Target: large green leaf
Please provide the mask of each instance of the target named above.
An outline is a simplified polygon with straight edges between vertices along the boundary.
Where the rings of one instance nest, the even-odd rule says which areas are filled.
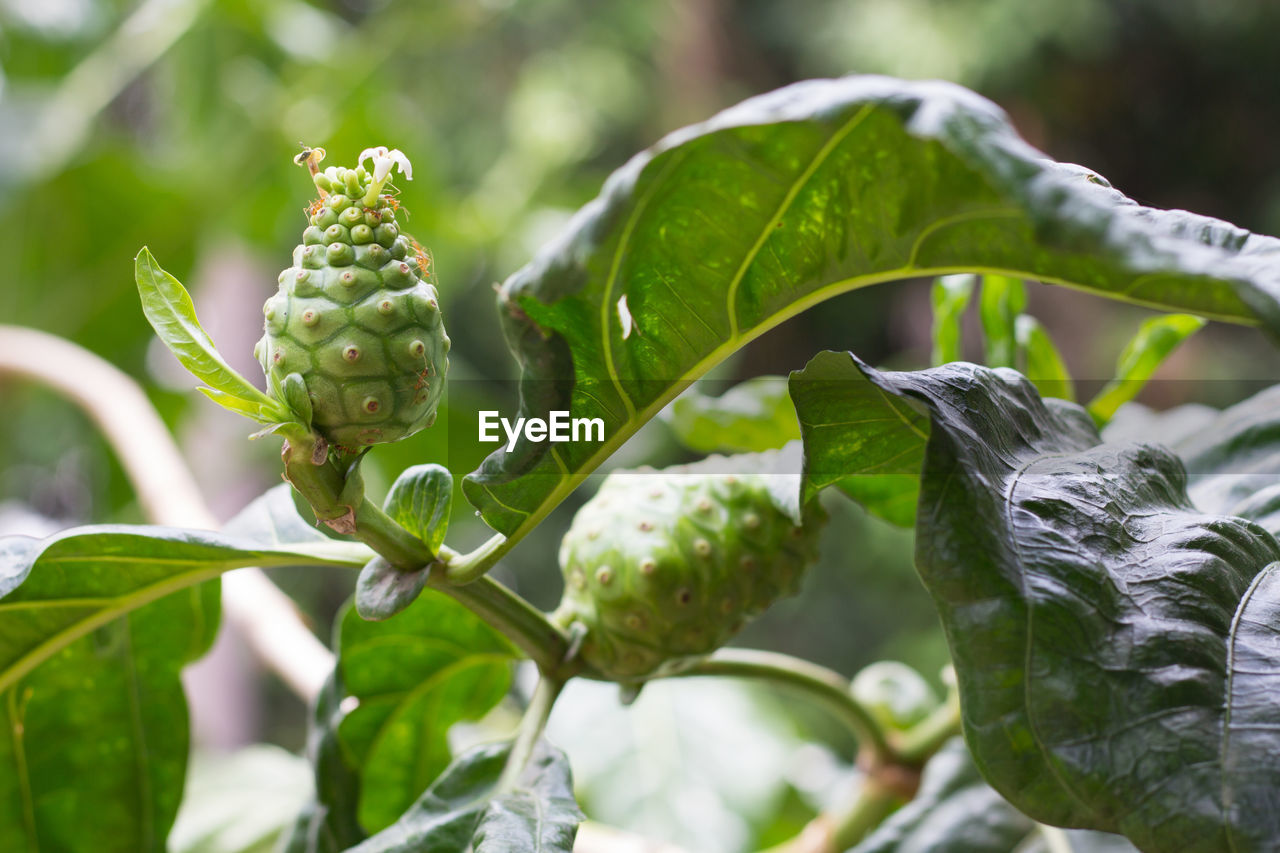
[[[511,791],[497,792],[493,788],[506,763],[511,745],[504,743],[476,747],[457,758],[396,823],[352,849],[349,853],[457,853],[468,849],[476,853],[511,853],[515,851],[539,851],[543,853],[571,853],[578,825],[583,817],[574,799],[571,773],[565,756],[542,740]]]
[[[1280,386],[1273,386],[1244,401],[1219,412],[1200,405],[1187,405],[1157,415],[1135,407],[1126,407],[1104,434],[1110,437],[1143,437],[1166,444],[1180,456],[1187,468],[1189,480],[1189,495],[1197,507],[1205,511],[1239,516],[1259,523],[1274,535],[1280,536]]]
[[[360,566],[369,558],[365,547],[335,542],[315,533],[318,541],[290,543],[282,547],[259,547],[256,542],[212,532],[159,527],[102,525],[76,528],[39,541],[18,536],[0,540],[0,691],[8,689],[78,639],[132,611],[178,592],[194,601],[205,593],[192,587],[218,578],[222,573],[242,566],[321,565]]]
[[[4,684],[0,694],[0,850],[35,853],[162,853],[181,798],[188,751],[187,707],[179,676],[183,665],[204,653],[213,638],[218,622],[218,586],[215,582],[160,599],[141,609],[98,622],[90,635],[80,630],[73,641],[62,632],[60,598],[12,600],[26,589],[25,584],[0,602],[0,647],[4,648]],[[36,576],[51,584],[72,578],[73,563],[38,564]],[[37,636],[47,636],[42,646],[28,648]],[[39,618],[47,609],[50,622],[46,627]]]
[[[462,719],[478,719],[495,706],[509,690],[511,665],[516,653],[509,643],[477,616],[440,592],[428,591],[395,617],[381,622],[367,622],[349,608],[340,622],[339,663],[346,692],[359,702],[340,722],[337,735],[360,773],[359,820],[372,833],[393,824],[449,763],[451,757],[447,737],[449,727]]]
[[[1153,210],[1134,204],[1086,169],[1050,162],[1016,136],[998,107],[954,85],[856,77],[804,82],[745,102],[697,126],[675,132],[631,160],[608,180],[599,198],[582,209],[563,235],[502,285],[498,301],[509,341],[523,369],[521,415],[544,418],[552,409],[605,421],[605,441],[554,444],[521,440],[511,452],[498,451],[464,481],[464,492],[493,528],[518,539],[643,424],[715,363],[780,322],[835,294],[879,282],[967,271],[998,273],[1079,287],[1101,295],[1280,330],[1279,241],[1185,212]]]
[[[914,522],[919,485],[919,473],[929,432],[929,419],[903,401],[866,380],[848,353],[819,352],[803,370],[791,373],[790,390],[799,417],[805,450],[803,496],[806,501],[826,486],[835,485],[874,514],[901,526],[911,526]]]
[[[1280,705],[1273,700],[1280,688],[1280,545],[1264,528],[1242,519],[1198,512],[1187,497],[1183,463],[1169,451],[1149,444],[1102,444],[1086,411],[1070,403],[1039,398],[1030,382],[1013,372],[959,364],[916,373],[864,372],[877,386],[927,405],[933,422],[923,472],[917,531],[917,565],[939,609],[960,679],[966,738],[986,779],[1021,810],[1043,822],[1124,833],[1143,851],[1273,851],[1280,842]]]
[[[179,677],[182,666],[205,652],[218,629],[220,573],[241,566],[315,563],[359,566],[367,557],[367,550],[332,541],[304,528],[289,533],[271,524],[267,513],[250,526],[277,547],[212,532],[152,527],[98,526],[73,529],[41,541],[20,536],[0,539],[0,724],[9,734],[0,743],[0,849],[37,853],[48,851],[162,851],[181,795],[188,748],[187,711]]]

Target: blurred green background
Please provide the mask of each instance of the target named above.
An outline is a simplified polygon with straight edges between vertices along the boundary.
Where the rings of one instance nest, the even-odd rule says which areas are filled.
[[[374,490],[411,462],[446,461],[459,477],[480,463],[473,436],[476,408],[511,409],[514,365],[501,341],[491,287],[520,266],[629,156],[671,130],[745,98],[806,77],[866,73],[952,80],[998,101],[1029,141],[1057,159],[1085,163],[1142,204],[1193,209],[1266,233],[1280,232],[1280,177],[1273,146],[1280,133],[1280,5],[1268,0],[786,0],[492,0],[427,2],[344,0],[0,0],[0,323],[31,325],[75,340],[140,379],[179,438],[215,512],[225,518],[278,479],[274,441],[246,442],[251,426],[209,404],[154,340],[138,306],[130,260],[143,244],[193,291],[204,324],[235,366],[259,380],[251,349],[260,332],[261,309],[299,236],[311,185],[290,161],[300,142],[327,148],[329,165],[347,163],[367,145],[398,146],[413,160],[414,181],[398,181],[411,232],[432,250],[453,347],[448,416],[437,428],[371,454]],[[930,605],[910,566],[911,535],[870,519],[850,504],[836,504],[822,559],[801,597],[784,602],[745,633],[740,642],[802,654],[849,673],[880,657],[903,658],[933,678],[946,654]],[[143,520],[120,469],[89,423],[69,405],[31,385],[0,382],[0,518],[68,523]],[[872,362],[920,368],[929,357],[927,281],[854,292],[781,327],[734,358],[715,376],[730,379],[795,370],[818,348],[853,349]],[[1177,354],[1143,398],[1154,405],[1234,402],[1277,374],[1272,351],[1255,331],[1211,326]],[[1107,378],[1117,353],[1146,312],[1069,292],[1033,286],[1030,301],[1080,377]],[[558,598],[557,543],[580,494],[516,550],[498,573],[544,607]],[[302,743],[302,708],[268,681],[265,700],[228,742],[266,737],[294,748]],[[321,635],[351,586],[351,576],[286,570],[276,578],[303,603]],[[657,421],[625,449],[625,462],[669,462],[688,456]],[[485,535],[464,507],[453,521],[459,548]]]

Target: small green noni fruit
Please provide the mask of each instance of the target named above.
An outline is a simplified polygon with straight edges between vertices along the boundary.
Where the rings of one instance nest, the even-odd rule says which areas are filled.
[[[597,494],[579,510],[562,542],[559,557],[565,583],[564,597],[554,617],[563,627],[578,622],[587,629],[580,652],[584,661],[601,675],[620,682],[637,682],[658,672],[678,669],[683,663],[719,648],[751,618],[782,596],[795,593],[804,569],[817,558],[817,537],[826,516],[815,501],[806,509],[804,523],[798,526],[771,498],[769,478],[786,475],[743,472],[765,470],[760,461],[775,454],[757,454],[732,457],[714,456],[697,463],[658,470],[650,468],[614,472],[605,478]]]
[[[293,254],[293,265],[280,274],[278,292],[264,303],[265,334],[254,349],[274,394],[332,444],[350,450],[404,438],[433,423],[444,387],[450,342],[445,330],[426,252],[399,229],[403,212],[392,195],[382,193],[394,164],[411,178],[411,166],[402,153],[381,148],[362,151],[359,163],[372,158],[374,168],[329,168],[320,172],[315,165],[323,150],[306,151],[298,160],[309,167],[321,198],[310,206],[308,224]]]

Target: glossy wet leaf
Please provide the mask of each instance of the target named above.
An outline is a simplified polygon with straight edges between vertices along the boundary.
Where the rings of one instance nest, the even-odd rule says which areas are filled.
[[[914,522],[919,485],[919,474],[929,430],[928,418],[901,399],[868,382],[849,353],[819,352],[803,370],[791,373],[790,388],[800,421],[805,453],[802,493],[806,500],[827,486],[835,485],[874,514],[899,525],[910,527]]]
[[[744,381],[717,396],[702,393],[696,385],[674,400],[664,412],[664,418],[682,444],[696,452],[749,453],[776,449],[801,436],[794,409],[789,396],[785,376],[758,376]]]
[[[391,825],[451,761],[447,731],[457,721],[478,719],[494,707],[509,690],[514,650],[503,637],[463,606],[437,592],[428,590],[406,609],[384,622],[367,622],[349,609],[341,619],[339,661],[346,695],[358,699],[358,705],[343,717],[338,728],[340,743],[360,773],[359,820],[372,833]]]
[[[932,322],[932,343],[931,364],[938,365],[961,360],[963,351],[962,319],[971,299],[976,278],[973,274],[954,274],[939,277],[934,281],[931,290]]]
[[[1190,497],[1197,507],[1205,511],[1239,516],[1257,522],[1275,535],[1280,535],[1280,386],[1274,386],[1220,412],[1201,406],[1188,406],[1143,418],[1133,425],[1116,424],[1126,434],[1141,436],[1168,444],[1181,458],[1188,471]]]
[[[144,247],[135,258],[135,277],[144,312],[156,333],[187,370],[211,387],[210,398],[232,410],[267,424],[289,420],[292,416],[285,408],[268,397],[232,368],[217,351],[213,342],[200,325],[190,295],[179,281],[160,267],[148,249]]]
[[[607,181],[600,197],[581,210],[563,234],[500,287],[499,304],[509,341],[523,369],[521,415],[545,417],[554,409],[604,421],[604,442],[519,442],[511,452],[498,451],[464,481],[464,492],[491,526],[508,535],[524,535],[618,446],[704,372],[750,340],[822,299],[862,286],[904,278],[978,270],[1065,284],[1106,296],[1280,330],[1279,242],[1185,212],[1152,210],[1132,203],[1087,169],[1050,162],[1019,139],[996,106],[962,89],[941,83],[905,83],[872,76],[803,82],[744,102],[702,124],[677,131],[631,160]]]
[[[1111,419],[1122,404],[1134,399],[1167,358],[1188,338],[1205,325],[1205,318],[1184,314],[1172,314],[1149,319],[1143,323],[1136,334],[1126,345],[1117,362],[1115,376],[1088,404],[1088,410],[1097,423],[1104,424]]]
[[[865,372],[876,385],[926,404],[932,416],[917,526],[917,568],[937,603],[960,679],[966,738],[986,779],[1018,808],[1043,823],[1120,832],[1145,851],[1264,851],[1280,845],[1280,788],[1275,783],[1280,753],[1280,663],[1274,653],[1280,634],[1280,544],[1262,528],[1244,519],[1202,513],[1188,500],[1183,463],[1168,450],[1151,444],[1103,444],[1086,411],[1072,404],[1039,398],[1030,383],[1016,373],[960,364],[916,373]]]
[[[467,849],[477,853],[510,853],[514,851],[541,851],[545,853],[570,853],[582,815],[574,799],[571,773],[565,755],[541,740],[512,791],[496,793],[493,789],[503,769],[511,745],[503,743],[474,747],[455,760],[394,824],[352,849],[350,853],[456,853]]]

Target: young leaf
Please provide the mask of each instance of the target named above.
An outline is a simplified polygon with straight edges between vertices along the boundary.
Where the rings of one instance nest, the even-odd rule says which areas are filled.
[[[934,366],[962,360],[962,319],[970,301],[976,278],[973,274],[956,274],[936,277],[931,290],[932,318],[932,337],[933,345],[931,359]]]
[[[1146,383],[1170,354],[1189,337],[1205,325],[1206,320],[1201,317],[1183,314],[1172,314],[1146,320],[1123,350],[1117,363],[1115,376],[1094,398],[1087,406],[1089,413],[1100,426],[1106,424],[1122,404],[1135,398]]]
[[[1035,385],[1042,397],[1054,397],[1074,402],[1075,398],[1073,382],[1068,368],[1049,335],[1036,318],[1023,314],[1016,317],[1015,330],[1017,347],[1021,356],[1021,370]]]
[[[1157,211],[1134,204],[1086,169],[1050,162],[1018,138],[998,108],[963,89],[940,83],[905,83],[872,76],[804,82],[745,102],[697,126],[674,132],[611,176],[600,197],[581,210],[563,235],[502,285],[498,298],[507,337],[523,368],[521,416],[547,418],[553,409],[604,421],[604,442],[519,442],[510,454],[500,449],[464,481],[464,492],[491,526],[512,538],[520,538],[682,389],[733,351],[809,306],[844,291],[890,280],[981,270],[1078,287],[1106,296],[1280,330],[1280,265],[1265,260],[1280,253],[1280,242],[1182,211]],[[616,307],[625,295],[631,322],[625,330]],[[712,218],[717,227],[674,227]]]
[[[500,701],[509,688],[514,650],[506,640],[466,608],[438,592],[428,591],[395,617],[383,622],[366,622],[349,609],[342,618],[339,645],[339,664],[346,693],[360,704],[343,718],[337,730],[344,750],[359,770],[361,786],[358,814],[361,824],[372,833],[393,824],[449,762],[448,728],[460,720],[480,718]]]
[[[778,376],[759,376],[740,383],[719,396],[704,395],[695,385],[675,399],[664,412],[664,418],[672,428],[680,442],[690,449],[702,453],[736,453],[759,452],[776,449],[801,436],[795,412],[788,393],[786,378]]]
[[[209,394],[210,398],[229,409],[265,423],[271,423],[290,420],[292,416],[281,405],[265,395],[226,363],[197,319],[190,295],[179,281],[160,267],[148,249],[144,246],[135,258],[135,277],[145,315],[156,333],[187,370],[210,387],[216,394]],[[255,415],[255,406],[261,408]]]
[[[825,487],[835,485],[874,514],[900,526],[909,527],[914,523],[920,469],[929,432],[929,419],[903,401],[868,382],[848,353],[820,352],[801,370],[790,375],[790,392],[799,417],[805,452],[802,494],[806,501]]]
[[[570,770],[565,755],[541,740],[512,791],[498,792],[493,789],[504,767],[511,745],[506,743],[476,747],[457,758],[416,802],[391,826],[352,849],[349,853],[455,853],[468,849],[476,853],[509,853],[513,851],[541,851],[545,853],[570,853],[582,815],[574,799]]]
[[[1017,351],[1015,328],[1016,320],[1026,306],[1025,286],[1021,280],[1001,275],[985,275],[982,281],[979,306],[979,313],[984,335],[986,364],[991,367],[1015,367]]]
[[[389,516],[427,544],[433,553],[438,551],[444,540],[448,527],[453,491],[452,475],[448,469],[438,464],[423,464],[409,467],[396,479],[384,503],[384,509]]]
[[[1280,543],[1262,528],[1243,519],[1208,515],[1191,508],[1182,462],[1167,450],[1148,444],[1103,445],[1086,411],[1067,402],[1040,399],[1029,382],[1011,372],[955,365],[916,373],[882,373],[863,367],[870,381],[889,392],[914,398],[929,407],[933,424],[924,466],[917,534],[917,566],[940,611],[959,677],[967,741],[986,779],[1018,808],[1041,822],[1123,833],[1141,849],[1210,853],[1275,849],[1280,842],[1280,792],[1273,775],[1280,750],[1279,664],[1274,653],[1280,622]]]

